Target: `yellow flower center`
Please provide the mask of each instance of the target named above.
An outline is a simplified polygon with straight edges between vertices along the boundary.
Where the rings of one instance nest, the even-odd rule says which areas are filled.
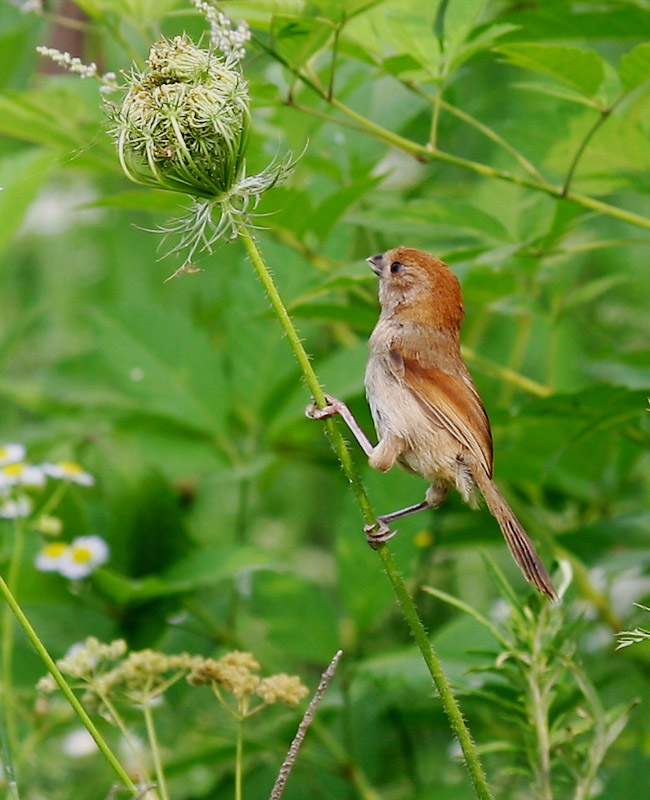
[[[423,529],[416,534],[414,538],[414,542],[417,547],[424,548],[430,546],[433,542],[433,536],[429,530]]]
[[[47,557],[56,559],[62,556],[68,546],[65,543],[57,542],[46,545],[43,549],[42,553]]]
[[[72,552],[72,558],[74,562],[81,563],[86,563],[92,560],[92,554],[90,550],[86,547],[75,547]]]
[[[6,475],[12,477],[16,477],[21,475],[25,468],[25,464],[21,462],[7,465],[2,468],[2,472]]]
[[[65,472],[72,474],[77,474],[83,472],[83,469],[78,463],[69,461],[59,461],[58,466]]]
[[[0,459],[5,458],[8,456],[8,451],[6,448],[0,447]]]

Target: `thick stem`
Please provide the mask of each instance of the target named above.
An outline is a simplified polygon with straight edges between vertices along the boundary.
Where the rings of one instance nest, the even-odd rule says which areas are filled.
[[[157,784],[162,800],[169,800],[169,796],[164,773],[157,736],[150,704],[146,699],[142,706],[142,710],[145,721],[147,733],[153,760]]]
[[[0,575],[0,592],[18,620],[33,646],[43,661],[62,692],[71,705],[83,724],[92,736],[98,747],[118,777],[127,789],[131,791],[134,795],[138,795],[138,789],[110,749],[72,690],[54,661],[41,641],[36,632],[20,607],[4,579]]]
[[[440,662],[432,647],[414,604],[389,550],[385,544],[379,544],[377,550],[393,587],[396,597],[440,695],[442,706],[459,741],[474,785],[477,797],[481,800],[491,800],[492,796],[477,751],[450,685],[444,673]],[[322,387],[265,262],[252,236],[246,229],[241,234],[245,247],[263,285],[300,366],[308,386],[318,406],[322,409],[327,403]],[[360,477],[353,463],[349,449],[338,427],[331,418],[325,422],[334,449],[347,479],[351,483],[366,524],[373,525],[378,521]]]

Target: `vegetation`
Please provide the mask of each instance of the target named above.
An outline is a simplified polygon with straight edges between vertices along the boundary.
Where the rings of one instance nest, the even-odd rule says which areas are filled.
[[[0,398],[0,612],[1,754],[3,790],[11,800],[144,797],[162,800],[269,797],[296,729],[328,665],[327,688],[280,796],[336,798],[615,800],[643,793],[649,766],[645,707],[650,700],[647,608],[649,591],[649,275],[643,255],[650,240],[650,42],[650,9],[633,1],[517,3],[495,0],[255,0],[217,4],[179,0],[87,0],[0,5]],[[314,423],[303,416],[311,395],[322,406],[324,390],[347,401],[366,431],[373,430],[362,387],[366,342],[377,316],[376,281],[363,259],[401,243],[432,251],[449,263],[461,280],[465,299],[464,353],[493,423],[498,483],[554,572],[562,603],[554,607],[533,593],[512,564],[493,518],[452,497],[440,508],[399,522],[399,536],[372,552],[361,529],[377,515],[422,499],[423,481],[401,472],[373,473],[337,421]]]

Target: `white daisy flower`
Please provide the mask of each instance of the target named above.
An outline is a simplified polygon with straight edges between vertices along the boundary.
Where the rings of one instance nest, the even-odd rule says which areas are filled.
[[[8,498],[0,501],[0,518],[7,519],[15,519],[29,516],[32,509],[32,504],[29,498],[25,496],[20,496],[15,499]]]
[[[26,453],[26,449],[24,445],[16,443],[8,443],[0,446],[0,467],[9,464],[21,461],[24,459]]]
[[[64,557],[67,553],[69,546],[63,542],[53,542],[46,545],[40,550],[35,559],[35,565],[37,569],[48,572],[59,571]]]
[[[78,463],[70,461],[61,461],[54,463],[46,463],[41,466],[44,473],[48,476],[84,486],[92,486],[95,482],[94,477],[83,469]]]
[[[30,487],[40,487],[44,486],[46,478],[44,472],[41,467],[34,466],[22,461],[17,461],[0,467],[0,488],[12,487],[19,485]]]
[[[86,536],[76,538],[66,550],[62,556],[57,568],[61,575],[72,580],[84,578],[91,574],[97,567],[105,563],[109,557],[109,548],[105,541],[99,536]]]

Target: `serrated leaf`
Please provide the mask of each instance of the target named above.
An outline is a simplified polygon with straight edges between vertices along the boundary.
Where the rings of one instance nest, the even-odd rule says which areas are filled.
[[[485,5],[485,0],[450,0],[444,12],[443,29],[444,52],[449,62],[453,59],[463,43],[467,40],[477,21]]]
[[[650,78],[650,43],[643,43],[635,47],[621,58],[618,71],[621,80],[627,89],[631,89],[635,88]]]
[[[496,50],[505,56],[507,61],[515,65],[553,78],[586,96],[591,97],[596,93],[604,78],[604,62],[595,51],[573,47],[532,43],[505,45]]]

